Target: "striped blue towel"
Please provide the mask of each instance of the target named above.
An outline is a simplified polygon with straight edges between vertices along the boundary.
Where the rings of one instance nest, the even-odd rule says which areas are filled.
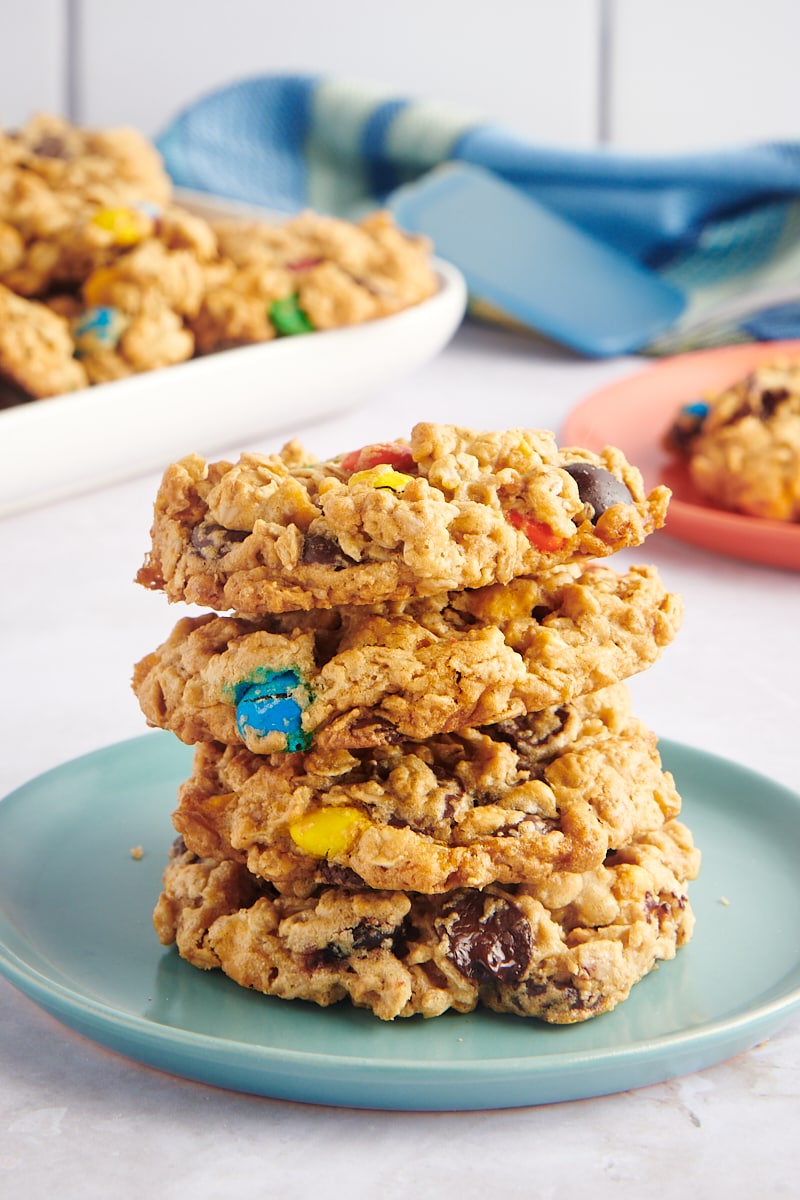
[[[429,101],[396,98],[353,82],[310,75],[279,75],[241,81],[204,97],[184,110],[156,140],[169,172],[177,186],[212,193],[288,213],[308,208],[353,219],[386,202],[395,190],[450,160],[484,168],[683,291],[688,303],[672,329],[645,348],[647,353],[662,354],[737,342],[800,337],[800,143],[764,144],[712,153],[654,156],[545,148],[508,129]]]

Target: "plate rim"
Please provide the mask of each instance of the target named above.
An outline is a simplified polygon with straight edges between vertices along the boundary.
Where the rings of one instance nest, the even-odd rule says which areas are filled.
[[[340,1106],[412,1110],[415,1106],[403,1100],[369,1101],[320,1097],[330,1083],[331,1072],[368,1072],[366,1091],[378,1084],[401,1093],[409,1080],[447,1090],[467,1077],[483,1086],[486,1076],[503,1075],[500,1090],[536,1084],[552,1075],[605,1070],[615,1074],[631,1065],[646,1068],[662,1062],[666,1053],[680,1063],[696,1048],[722,1049],[722,1056],[703,1059],[699,1067],[659,1070],[655,1076],[625,1084],[624,1080],[599,1090],[568,1089],[565,1094],[550,1098],[489,1098],[480,1102],[420,1103],[420,1110],[499,1108],[592,1097],[658,1082],[717,1063],[750,1047],[783,1026],[800,1006],[800,983],[755,1004],[747,1004],[697,1026],[632,1040],[629,1044],[533,1054],[444,1060],[331,1053],[255,1043],[158,1022],[112,1005],[49,977],[15,952],[0,929],[0,972],[11,984],[63,1024],[126,1057],[168,1073],[246,1093]],[[744,764],[674,739],[658,738],[664,759],[687,756],[689,763],[733,772],[748,781],[768,786],[794,812],[800,826],[800,793]],[[31,786],[41,787],[66,769],[144,745],[175,745],[171,735],[158,730],[115,742],[61,763],[22,784],[0,800],[0,824],[7,804],[22,802]],[[270,1069],[300,1067],[307,1073],[322,1070],[318,1095],[295,1094],[270,1085]],[[166,1050],[166,1060],[202,1050],[210,1051],[207,1070],[189,1071],[183,1061],[176,1069],[157,1053]],[[263,1085],[255,1087],[229,1081],[230,1074],[246,1065],[258,1073]],[[753,1034],[745,1041],[733,1041],[746,1030]],[[462,1014],[448,1015],[453,1022],[464,1019]],[[125,1049],[117,1035],[126,1034]]]

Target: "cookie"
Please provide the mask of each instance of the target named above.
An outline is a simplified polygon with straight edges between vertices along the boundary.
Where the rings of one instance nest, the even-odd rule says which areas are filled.
[[[156,203],[166,203],[171,193],[171,183],[156,148],[137,130],[127,127],[100,130],[76,125],[55,114],[39,113],[15,130],[0,134],[0,167],[16,167],[41,180],[50,191],[104,203],[113,199],[121,204],[146,199]]]
[[[667,451],[685,460],[694,485],[713,505],[756,517],[789,522],[800,522],[800,361],[783,358],[759,367],[727,389],[682,407],[664,438]]]
[[[0,284],[0,377],[25,396],[36,398],[45,398],[87,386],[88,379],[85,369],[74,357],[75,348],[68,321],[43,305],[18,296]]]
[[[462,886],[481,887],[491,883],[535,882],[596,867],[610,850],[680,814],[680,800],[671,775],[662,769],[655,736],[631,714],[627,690],[620,684],[559,707],[476,729],[367,750],[327,751],[266,756],[212,742],[197,745],[192,776],[181,786],[172,824],[198,855],[236,859],[283,892],[304,893],[322,882],[436,893]]]
[[[575,1023],[611,1010],[628,996],[632,987],[691,938],[694,920],[685,885],[698,873],[699,857],[688,830],[676,820],[614,852],[597,868],[571,877],[569,886],[549,890],[526,887],[461,888],[435,898],[404,892],[325,887],[304,899],[277,896],[235,861],[196,857],[179,842],[164,875],[163,890],[154,913],[154,924],[162,944],[176,943],[181,956],[196,967],[221,970],[238,984],[283,999],[303,999],[324,1007],[345,999],[385,1020],[417,1014],[433,1018],[450,1009],[463,1013],[482,1007],[557,1024]]]
[[[307,211],[279,226],[243,220],[220,221],[218,234],[209,221],[173,203],[171,185],[155,148],[133,129],[91,130],[43,113],[13,132],[0,132],[0,284],[23,298],[44,303],[63,317],[69,307],[70,330],[79,362],[59,390],[107,382],[178,363],[214,351],[365,322],[397,313],[434,295],[439,287],[428,240],[401,232],[388,212],[373,213],[357,224]],[[51,391],[57,374],[48,363],[46,384],[18,385],[11,374],[4,376],[2,404],[16,403]]]
[[[260,222],[213,222],[221,253],[235,265],[232,274],[208,291],[191,326],[201,352],[271,339],[282,335],[345,327],[389,316],[431,297],[439,288],[430,257],[431,246],[426,239],[406,234],[398,229],[390,213],[381,210],[355,223],[306,211],[278,226]]]
[[[665,590],[654,567],[635,567],[623,575],[601,566],[559,566],[537,580],[521,578],[505,584],[383,606],[357,606],[278,615],[256,621],[212,615],[182,619],[162,646],[135,665],[133,686],[148,723],[175,732],[184,742],[217,741],[265,754],[314,747],[331,749],[366,747],[497,722],[570,701],[581,694],[611,685],[651,665],[678,631],[682,614],[681,599]]]
[[[20,240],[12,259],[0,240],[0,281],[16,293],[31,298],[44,298],[57,286],[73,289],[103,261],[152,232],[153,221],[149,211],[168,201],[171,187],[156,150],[134,130],[94,131],[73,126],[60,118],[41,115],[13,133],[0,133],[0,222],[14,228]]]
[[[418,423],[409,440],[369,446],[323,462],[313,462],[297,442],[289,443],[279,455],[243,454],[236,465],[190,456],[167,468],[156,499],[150,552],[136,579],[145,586],[165,591],[169,599],[250,616],[348,604],[373,604],[511,581],[577,559],[603,556],[640,543],[664,522],[670,492],[661,485],[646,494],[639,471],[612,447],[597,455],[582,449],[559,449],[551,432],[530,430],[481,433],[450,425]]]
[[[71,323],[77,354],[90,382],[96,384],[110,382],[136,374],[181,363],[192,357],[194,346],[193,338],[178,315],[166,306],[156,306],[131,317],[117,309],[102,306],[86,310]]]

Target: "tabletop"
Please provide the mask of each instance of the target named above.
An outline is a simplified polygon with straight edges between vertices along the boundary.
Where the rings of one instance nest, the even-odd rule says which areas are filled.
[[[791,1016],[767,1041],[696,1073],[609,1096],[509,1109],[427,1113],[328,1107],[247,1095],[173,1077],[102,1048],[48,1016],[6,980],[0,979],[0,1192],[5,1197],[105,1197],[214,1198],[241,1194],[282,1197],[451,1197],[468,1200],[493,1192],[511,1197],[555,1197],[568,1188],[590,1189],[594,1198],[683,1197],[688,1180],[695,1197],[718,1196],[722,1169],[728,1198],[798,1194],[800,1155],[796,1130],[800,1084],[800,1019]],[[154,473],[0,520],[4,580],[0,634],[4,687],[0,796],[77,755],[147,732],[129,685],[132,664],[164,639],[177,617],[164,598],[132,583],[145,551],[158,476]],[[682,593],[687,611],[682,631],[654,666],[630,682],[637,714],[662,737],[703,749],[797,790],[799,701],[798,574],[705,551],[657,532],[638,551],[619,554],[616,561],[655,562],[670,590]],[[406,434],[420,418],[489,429],[523,425],[558,430],[572,407],[593,390],[648,365],[634,358],[590,362],[512,332],[466,323],[439,357],[356,407],[302,428],[287,427],[240,449],[274,450],[294,433],[319,456]],[[748,956],[747,944],[729,951]]]

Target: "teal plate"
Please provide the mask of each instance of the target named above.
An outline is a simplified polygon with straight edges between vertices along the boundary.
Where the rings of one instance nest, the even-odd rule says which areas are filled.
[[[81,757],[33,780],[0,802],[0,968],[17,987],[63,1023],[125,1056],[176,1075],[247,1093],[332,1105],[405,1110],[459,1110],[510,1107],[591,1097],[652,1084],[723,1061],[768,1037],[800,1007],[800,796],[758,774],[695,749],[663,740],[660,750],[684,797],[683,815],[704,855],[701,874],[690,890],[698,924],[692,942],[640,983],[615,1011],[566,1028],[489,1012],[384,1022],[344,1004],[327,1009],[269,998],[238,987],[218,972],[199,972],[159,945],[150,917],[173,832],[170,819],[178,783],[189,774],[190,751],[168,734],[154,733]],[[133,859],[130,849],[142,845],[143,858]]]

